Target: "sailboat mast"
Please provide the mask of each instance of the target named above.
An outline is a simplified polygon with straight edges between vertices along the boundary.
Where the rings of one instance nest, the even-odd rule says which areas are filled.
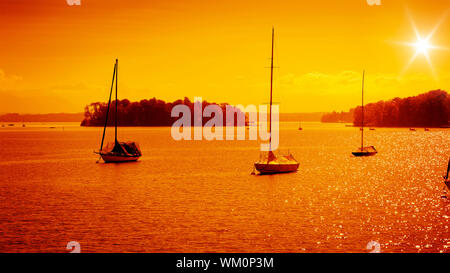
[[[105,124],[103,132],[101,144],[99,152],[101,152],[103,146],[105,135],[108,119],[110,107],[112,94],[114,83],[116,71],[116,68],[117,64],[114,65],[114,66],[112,82],[111,87],[108,103],[107,111],[106,113]]]
[[[269,144],[269,151],[271,151],[271,131],[272,113],[272,98],[273,80],[273,66],[274,58],[273,60],[274,44],[274,28],[272,28],[272,41],[271,60],[271,70],[270,89],[270,107],[269,126],[269,131],[270,135]]]
[[[364,81],[365,71],[363,70],[362,87],[362,116],[361,133],[361,152],[363,149],[363,144],[364,128]]]
[[[446,178],[444,179],[449,179],[450,165],[450,157],[449,159],[447,171]]]
[[[115,143],[117,143],[117,133],[118,117],[118,113],[117,115],[118,109],[118,97],[117,93],[118,89],[118,59],[116,59],[116,89],[116,93],[115,116]]]

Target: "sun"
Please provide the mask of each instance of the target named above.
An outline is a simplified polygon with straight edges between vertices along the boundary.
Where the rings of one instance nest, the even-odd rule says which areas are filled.
[[[409,12],[408,11],[408,16],[410,20],[412,27],[416,37],[416,42],[397,42],[400,44],[414,48],[416,49],[409,61],[403,69],[400,75],[403,75],[417,58],[420,54],[424,57],[429,65],[429,66],[434,77],[437,78],[436,74],[433,67],[430,56],[430,51],[437,49],[443,49],[447,50],[448,48],[440,46],[433,45],[430,41],[433,36],[445,19],[448,13],[445,13],[431,31],[426,36],[422,36],[417,27]]]
[[[426,54],[428,53],[428,49],[432,48],[432,46],[427,39],[418,38],[417,42],[414,45],[418,53]]]

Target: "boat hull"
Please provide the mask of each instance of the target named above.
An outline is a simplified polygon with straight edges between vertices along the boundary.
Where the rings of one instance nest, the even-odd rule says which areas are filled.
[[[128,162],[132,162],[136,161],[141,157],[139,156],[128,156],[118,155],[104,154],[100,154],[105,163],[117,163]]]
[[[285,173],[294,172],[298,171],[299,163],[287,164],[275,164],[259,163],[255,163],[255,169],[262,174],[268,174]]]
[[[357,157],[361,157],[365,156],[365,157],[369,156],[373,156],[377,154],[377,152],[363,152],[357,151],[359,152],[352,152],[353,155]]]

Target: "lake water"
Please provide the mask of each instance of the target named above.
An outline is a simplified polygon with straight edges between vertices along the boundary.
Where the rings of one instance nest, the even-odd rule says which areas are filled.
[[[352,158],[351,153],[359,144],[360,130],[338,124],[302,123],[303,131],[297,131],[298,123],[282,123],[280,131],[280,147],[285,150],[289,149],[301,164],[297,173],[266,176],[251,175],[253,164],[259,157],[259,141],[172,141],[169,128],[119,128],[120,139],[133,139],[140,143],[143,156],[138,163],[114,164],[96,163],[98,157],[92,151],[99,148],[102,128],[82,128],[75,124],[31,124],[0,127],[0,252],[65,252],[68,241],[80,242],[82,252],[368,252],[366,246],[371,241],[379,242],[381,252],[450,252],[450,199],[441,198],[444,174],[450,154],[450,130],[438,129],[410,131],[406,129],[379,129],[365,132],[367,145],[375,145],[379,152],[377,156],[366,158]]]

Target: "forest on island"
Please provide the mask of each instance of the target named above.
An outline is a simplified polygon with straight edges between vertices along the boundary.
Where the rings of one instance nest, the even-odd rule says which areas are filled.
[[[386,101],[381,101],[374,103],[370,103],[364,106],[364,125],[378,127],[446,127],[450,125],[450,96],[445,90],[433,90],[426,93],[415,96],[404,98],[396,98]],[[361,126],[362,120],[362,108],[359,106],[348,111],[350,112],[335,112],[326,114],[321,118],[322,122],[353,122],[353,126]]]
[[[118,107],[118,126],[170,126],[181,117],[171,117],[171,111],[174,106],[182,104],[189,107],[191,114],[191,125],[194,126],[194,104],[201,102],[191,102],[186,96],[183,100],[177,100],[173,102],[167,102],[155,98],[142,100],[138,102],[131,102],[127,99],[117,101]],[[81,123],[81,126],[104,126],[108,107],[108,103],[104,102],[95,102],[85,106],[84,119]],[[230,104],[224,103],[219,104],[202,101],[202,114],[205,107],[209,105],[217,105],[222,109],[223,117],[223,124],[227,126],[226,119],[226,107]],[[111,101],[108,117],[108,126],[114,126],[115,122],[115,101]],[[238,109],[234,107],[232,109],[237,112],[234,115],[234,120],[237,120],[237,114],[242,112]],[[203,124],[214,117],[202,117],[202,126]],[[248,115],[245,115],[245,120],[248,121]],[[230,126],[235,125],[233,122]]]

